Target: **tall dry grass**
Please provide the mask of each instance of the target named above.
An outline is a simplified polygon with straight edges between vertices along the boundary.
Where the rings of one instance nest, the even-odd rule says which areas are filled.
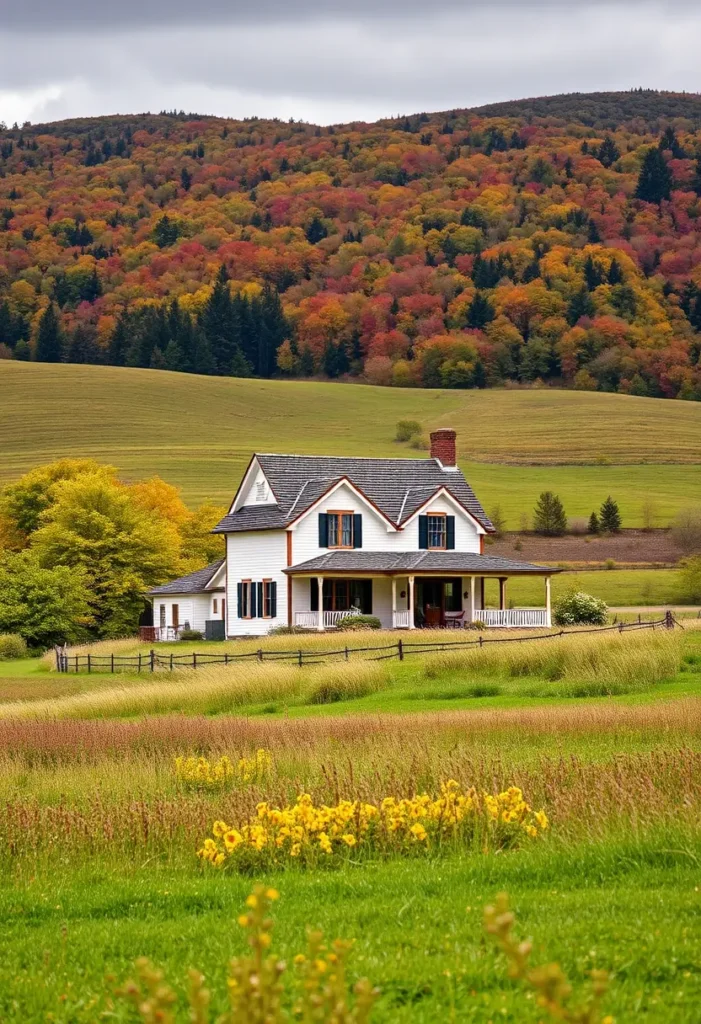
[[[192,714],[229,712],[246,705],[263,705],[274,702],[324,703],[357,697],[392,686],[398,680],[410,680],[412,672],[427,680],[458,675],[472,680],[487,677],[534,677],[545,681],[564,680],[586,684],[596,693],[615,693],[624,689],[643,688],[676,674],[681,664],[681,634],[665,631],[569,635],[515,643],[491,644],[435,654],[415,653],[402,664],[395,661],[352,661],[298,667],[289,663],[242,662],[155,674],[142,681],[102,686],[91,691],[49,699],[0,703],[0,718],[101,718],[164,714],[177,711]]]

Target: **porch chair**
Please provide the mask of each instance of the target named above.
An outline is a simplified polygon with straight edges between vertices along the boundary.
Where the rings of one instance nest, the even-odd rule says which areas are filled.
[[[445,612],[445,624],[446,628],[459,629],[464,627],[465,612],[464,610],[459,612]]]

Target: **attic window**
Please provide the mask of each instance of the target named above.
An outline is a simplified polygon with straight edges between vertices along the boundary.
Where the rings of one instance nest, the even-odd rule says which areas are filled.
[[[267,485],[265,481],[261,481],[256,483],[256,502],[262,502],[266,501],[268,496]]]

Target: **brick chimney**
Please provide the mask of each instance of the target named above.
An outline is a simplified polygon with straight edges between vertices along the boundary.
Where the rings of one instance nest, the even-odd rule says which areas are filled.
[[[456,451],[456,431],[452,429],[441,429],[430,433],[430,452],[431,458],[438,460],[441,464],[444,470],[454,470],[457,468]]]

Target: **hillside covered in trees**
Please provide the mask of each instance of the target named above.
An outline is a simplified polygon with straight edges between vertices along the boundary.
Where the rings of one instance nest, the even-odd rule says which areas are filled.
[[[701,96],[639,92],[562,96],[324,128],[302,123],[252,119],[236,121],[177,112],[87,119],[0,129],[0,358],[118,364],[226,375],[359,377],[378,384],[459,388],[542,381],[565,387],[701,400]]]

